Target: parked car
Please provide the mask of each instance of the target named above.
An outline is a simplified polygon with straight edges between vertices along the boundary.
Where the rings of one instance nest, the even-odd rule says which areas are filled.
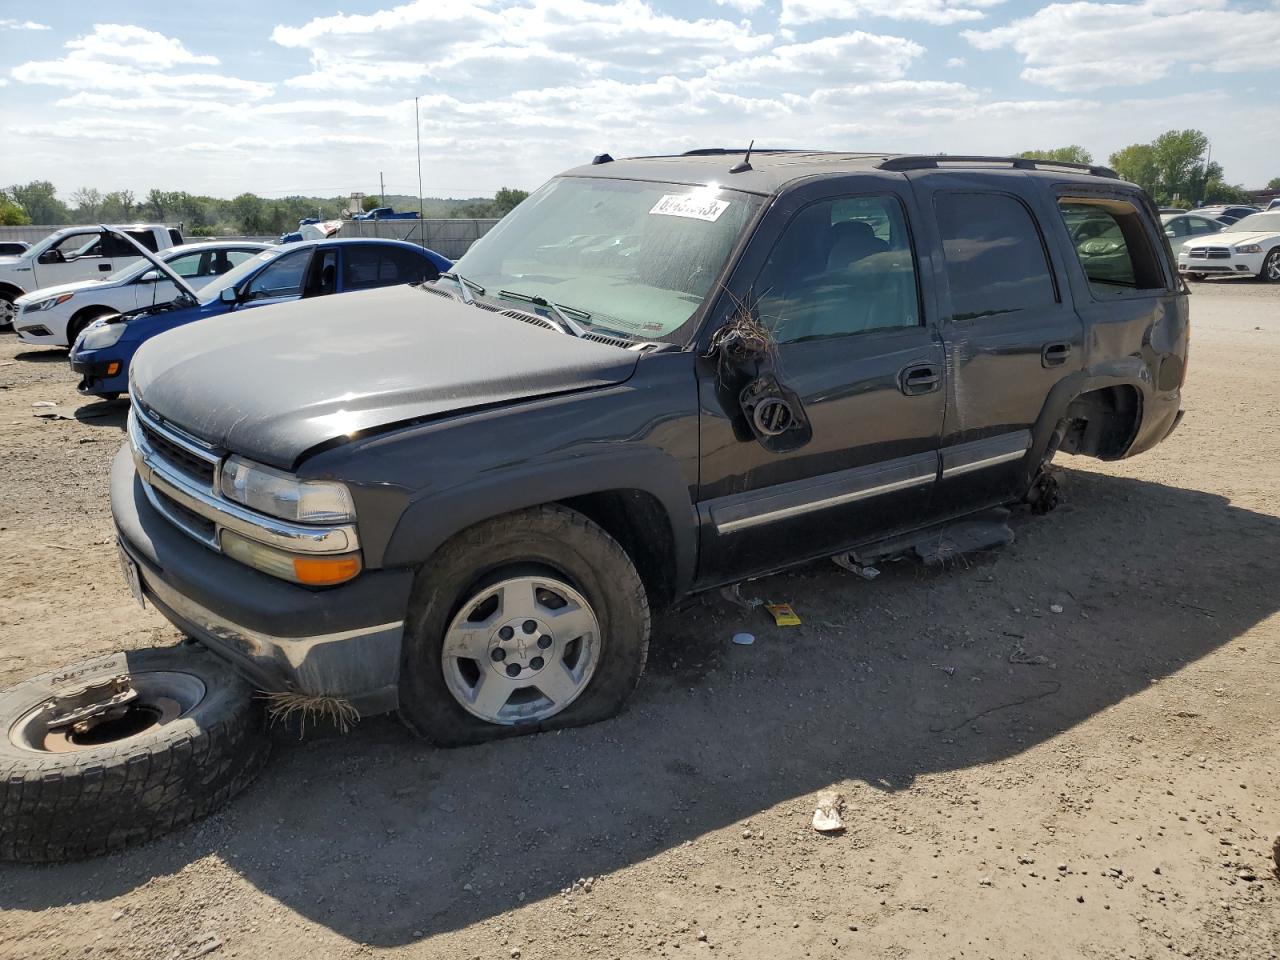
[[[170,303],[181,293],[171,280],[146,260],[139,260],[102,280],[86,280],[44,288],[36,293],[23,296],[16,301],[15,332],[22,341],[36,345],[70,346],[87,326],[102,317]],[[270,248],[267,244],[247,241],[216,241],[186,244],[161,251],[157,256],[196,292],[248,259]]]
[[[138,247],[120,237],[120,231],[149,251],[154,252],[183,244],[183,237],[177,229],[160,225],[138,224],[126,227],[85,226],[64,228],[53,233],[17,257],[0,257],[0,327],[10,326],[15,314],[14,302],[20,297],[46,287],[74,281],[104,277],[140,259]]]
[[[1277,197],[1270,200],[1266,209],[1268,211],[1280,209],[1280,197]]]
[[[168,330],[216,316],[303,299],[437,279],[441,271],[449,269],[452,261],[422,247],[400,241],[371,239],[305,241],[284,247],[271,246],[205,286],[198,293],[159,260],[149,259],[177,285],[182,294],[169,303],[99,319],[86,328],[70,350],[71,369],[82,376],[80,392],[113,400],[128,389],[131,356],[144,342]],[[353,343],[364,335],[353,325]],[[268,319],[255,314],[255,325]]]
[[[1175,215],[1161,215],[1161,221],[1175,258],[1183,245],[1187,241],[1220,232],[1226,225],[1220,221],[1203,215],[1183,212]]]
[[[1190,242],[1183,245],[1177,256],[1179,271],[1190,279],[1198,280],[1207,275],[1233,275],[1252,276],[1265,282],[1280,282],[1280,211],[1253,214],[1227,226],[1204,243]]]
[[[359,221],[370,220],[416,220],[421,217],[418,211],[404,212],[397,212],[391,207],[378,207],[363,213],[353,215],[350,219]]]
[[[1232,223],[1244,217],[1262,211],[1259,207],[1248,205],[1215,205],[1196,208],[1193,212],[1205,216],[1213,218],[1225,223]]]
[[[30,244],[24,241],[0,241],[0,257],[20,256],[30,248]]]

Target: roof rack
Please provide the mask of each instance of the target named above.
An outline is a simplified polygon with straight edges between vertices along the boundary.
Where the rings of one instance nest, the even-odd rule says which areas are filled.
[[[754,153],[783,153],[806,152],[793,149],[777,148],[750,148],[746,147],[734,148],[712,147],[714,148],[701,148],[685,151],[679,156],[726,156],[744,154],[750,149]]]
[[[1007,163],[1011,168],[1025,170],[1061,169],[1087,173],[1096,176],[1120,180],[1119,174],[1108,167],[1064,161],[1042,160],[1025,158],[966,155],[905,155],[888,158],[876,165],[879,169],[891,171],[903,171],[938,168],[951,165]]]

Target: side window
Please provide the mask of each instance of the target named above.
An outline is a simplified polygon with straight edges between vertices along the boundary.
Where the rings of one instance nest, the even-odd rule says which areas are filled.
[[[305,275],[312,251],[308,249],[280,256],[273,260],[250,281],[245,291],[244,300],[249,301],[261,299],[301,295]]]
[[[1188,218],[1189,230],[1190,235],[1206,235],[1216,232],[1221,225],[1203,218],[1196,217]]]
[[[1189,218],[1183,217],[1177,217],[1164,226],[1164,232],[1171,238],[1183,238],[1194,232],[1191,228],[1194,221]]]
[[[313,277],[307,291],[307,296],[326,296],[337,292],[337,269],[338,251],[332,247],[319,251],[313,271]]]
[[[255,250],[231,250],[224,253],[225,260],[219,262],[219,273],[225,272],[258,254],[261,251]]]
[[[168,232],[172,245],[177,246],[183,245],[184,240],[179,231],[173,228],[168,228]]]
[[[103,255],[102,236],[99,232],[73,234],[63,238],[47,250],[41,257],[41,262],[68,262],[85,257],[99,257]]]
[[[1135,290],[1166,289],[1164,275],[1140,213],[1133,204],[1122,200],[1062,197],[1058,203],[1082,269],[1095,296],[1104,297]]]
[[[205,255],[201,253],[191,253],[166,262],[167,266],[180,277],[185,279],[201,276],[202,259]]]
[[[779,344],[858,334],[876,330],[917,327],[920,322],[915,265],[902,202],[894,196],[874,195],[817,202],[801,210],[784,229],[755,283],[759,316]]]
[[[354,244],[343,247],[343,270],[344,290],[349,291],[417,282],[426,279],[438,279],[438,272],[430,262],[409,251],[394,247],[374,244]]]
[[[991,193],[980,194],[937,193],[934,208],[942,241],[954,322],[1053,305],[1058,299],[1040,232],[1028,208],[1013,196]]]
[[[158,251],[158,241],[153,231],[149,230],[131,230],[126,232],[132,239],[148,250],[153,253]]]

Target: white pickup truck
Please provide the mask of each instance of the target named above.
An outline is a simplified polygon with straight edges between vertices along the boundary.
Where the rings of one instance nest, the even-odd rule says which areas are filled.
[[[21,296],[46,287],[73,281],[102,278],[135,261],[142,259],[136,248],[98,226],[79,226],[60,229],[37,243],[17,257],[0,257],[0,328],[10,326],[15,316],[14,301]],[[118,228],[152,252],[183,244],[183,237],[177,229],[157,224],[137,224]]]

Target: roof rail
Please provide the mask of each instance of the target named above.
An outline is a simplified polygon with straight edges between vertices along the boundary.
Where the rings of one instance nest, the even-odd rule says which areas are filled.
[[[1071,162],[1024,158],[968,155],[905,155],[888,158],[876,165],[880,170],[901,171],[940,168],[947,165],[982,164],[998,163],[1007,164],[1012,168],[1024,170],[1065,169],[1113,179],[1121,179],[1114,170],[1103,166]]]
[[[746,147],[734,148],[713,147],[711,148],[698,148],[683,152],[680,156],[724,156],[744,154],[750,149],[755,153],[774,153],[805,152],[792,149],[770,148],[750,148]]]

